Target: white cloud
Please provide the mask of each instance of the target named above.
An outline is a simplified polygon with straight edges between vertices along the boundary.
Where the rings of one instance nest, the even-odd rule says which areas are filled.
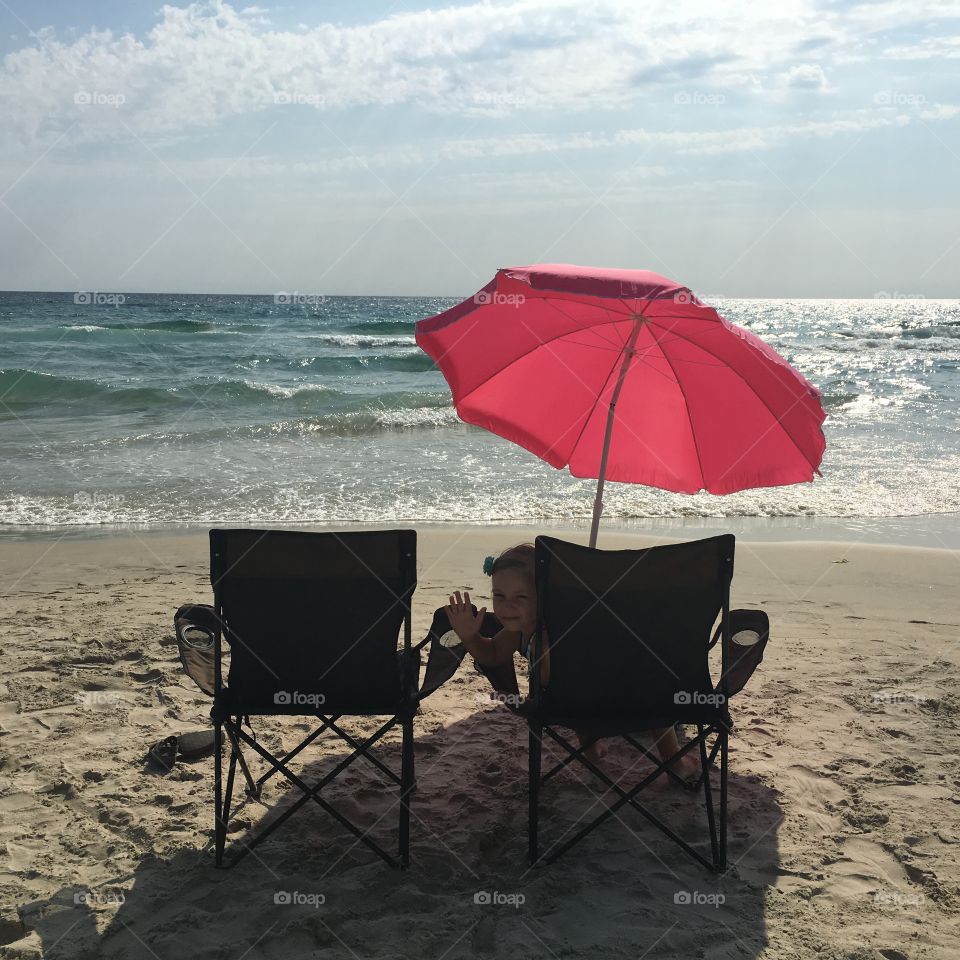
[[[153,183],[177,178],[189,184],[218,181],[311,182],[311,191],[321,190],[338,195],[359,175],[370,185],[370,172],[378,177],[395,170],[439,168],[434,182],[456,180],[462,187],[483,191],[484,184],[503,181],[520,182],[526,177],[552,196],[558,182],[548,182],[542,169],[549,166],[576,180],[567,155],[639,147],[650,160],[660,152],[673,161],[669,166],[662,163],[637,163],[609,176],[624,186],[652,182],[658,190],[666,180],[686,182],[690,172],[676,165],[676,157],[707,157],[769,150],[793,141],[849,136],[887,128],[900,128],[920,119],[926,121],[948,120],[960,114],[960,106],[937,104],[908,116],[886,107],[875,112],[857,112],[832,120],[765,126],[741,126],[718,131],[658,131],[635,127],[606,132],[582,131],[563,136],[534,133],[492,137],[439,139],[427,142],[399,142],[375,152],[330,151],[309,159],[292,159],[269,155],[223,156],[144,163],[142,157],[128,160],[101,160],[92,165],[49,161],[33,170],[30,179],[53,183],[92,183],[142,179]],[[534,174],[490,172],[490,160],[537,157],[542,170]],[[12,183],[23,170],[16,164],[0,166],[0,174]],[[480,173],[469,164],[480,161]]]
[[[956,105],[940,104],[931,104],[930,109],[921,111],[919,115],[921,120],[946,120],[960,115],[960,106]]]
[[[437,113],[482,117],[553,110],[616,109],[649,102],[667,90],[694,90],[709,96],[721,91],[773,88],[781,76],[793,85],[823,90],[826,78],[821,64],[795,63],[797,43],[807,37],[850,55],[859,50],[861,8],[824,14],[812,0],[785,0],[781,3],[719,5],[700,0],[677,3],[661,0],[641,5],[619,0],[596,0],[588,5],[572,0],[510,0],[396,14],[363,26],[320,25],[295,31],[271,29],[262,7],[235,8],[218,1],[161,7],[159,23],[143,37],[94,30],[68,42],[45,30],[29,46],[6,56],[0,76],[0,107],[8,119],[6,134],[21,143],[48,144],[65,132],[67,143],[128,140],[132,134],[156,141],[205,132],[232,117],[275,109],[333,111],[371,104],[409,104]],[[883,22],[892,25],[941,14],[947,5],[921,1],[906,11],[902,5],[880,4]]]
[[[793,67],[781,76],[782,83],[787,87],[803,90],[824,92],[828,88],[827,79],[823,68],[818,64],[803,63]]]
[[[955,20],[957,16],[956,0],[912,0],[908,3],[898,0],[863,0],[853,4],[843,12],[844,17],[860,29],[865,27],[875,31],[886,30],[902,26],[905,21],[917,23],[928,23],[939,20]]]
[[[954,36],[936,36],[924,38],[917,43],[893,46],[885,51],[885,56],[891,59],[906,60],[953,59],[960,58],[960,37]]]

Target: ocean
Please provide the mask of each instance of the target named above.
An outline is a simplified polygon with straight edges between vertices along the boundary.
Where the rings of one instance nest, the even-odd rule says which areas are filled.
[[[457,419],[444,378],[414,342],[414,323],[458,302],[442,298],[0,293],[0,535],[221,524],[508,523],[589,524],[595,484],[555,470],[517,446]],[[867,300],[712,300],[722,315],[761,336],[821,389],[828,414],[823,475],[812,483],[719,496],[683,496],[631,485],[607,484],[603,522],[622,527],[755,530],[887,530],[890,539],[957,547],[956,519],[960,504],[960,301],[891,298]]]

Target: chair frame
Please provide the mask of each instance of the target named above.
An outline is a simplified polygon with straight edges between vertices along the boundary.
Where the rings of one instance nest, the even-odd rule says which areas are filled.
[[[543,655],[539,650],[531,652],[531,692],[527,707],[529,753],[528,774],[528,858],[531,866],[552,863],[627,804],[675,843],[697,862],[711,871],[724,872],[727,868],[727,836],[729,735],[733,728],[727,709],[726,678],[731,639],[730,616],[730,588],[733,570],[731,547],[730,561],[721,579],[722,597],[721,620],[718,632],[721,639],[721,677],[715,691],[723,697],[723,717],[712,722],[696,724],[697,734],[665,761],[657,757],[633,735],[639,727],[610,734],[623,740],[654,764],[656,768],[627,791],[613,780],[583,754],[600,737],[592,737],[579,749],[556,729],[568,726],[552,720],[543,703],[543,684],[538,665]],[[540,851],[539,823],[541,787],[562,769],[573,762],[580,762],[618,798],[566,841],[555,843],[545,854]],[[710,860],[636,799],[639,794],[664,774],[683,786],[702,791],[710,838]],[[695,782],[688,784],[670,768],[676,760],[698,747],[702,772]],[[546,772],[542,773],[542,750],[545,736],[562,748],[567,756]],[[537,637],[542,635],[544,627],[543,596],[538,590]],[[719,802],[715,803],[715,791],[711,776],[719,755]],[[712,646],[708,635],[705,656]]]
[[[529,740],[529,774],[528,855],[530,864],[552,863],[625,805],[629,805],[703,866],[718,873],[727,869],[727,820],[729,728],[723,723],[697,724],[697,736],[686,743],[666,761],[657,757],[630,734],[619,734],[621,738],[654,764],[655,769],[629,790],[625,790],[582,754],[598,739],[591,739],[579,749],[557,731],[556,726],[530,716],[528,720]],[[580,762],[619,798],[578,831],[573,837],[554,847],[541,856],[539,849],[539,810],[540,788],[553,776],[573,761]],[[638,802],[636,796],[664,773],[685,788],[687,784],[668,765],[697,747],[703,772],[691,788],[697,790],[702,788],[710,835],[711,859],[705,857],[651,811]],[[569,755],[545,773],[541,773],[542,749],[545,734]],[[720,754],[719,804],[715,804],[710,774]],[[714,738],[712,745],[708,745],[711,734]]]
[[[325,714],[316,710],[296,714],[278,713],[277,716],[316,717],[320,724],[290,750],[279,757],[272,754],[243,728],[244,716],[249,721],[249,715],[225,710],[219,705],[226,690],[222,677],[223,631],[224,613],[220,588],[214,580],[214,606],[217,616],[214,671],[215,695],[211,716],[214,726],[214,834],[216,867],[233,867],[311,799],[391,867],[406,868],[409,864],[411,798],[415,790],[414,745],[413,719],[418,709],[418,699],[409,693],[416,687],[419,658],[412,646],[411,603],[416,584],[416,554],[409,563],[410,585],[397,598],[403,605],[403,652],[400,666],[403,697],[396,714],[384,714],[387,720],[361,743],[338,724],[342,717],[352,715],[377,716],[373,714]],[[321,791],[361,756],[398,786],[400,806],[397,859],[322,796]],[[246,795],[259,800],[265,783],[278,772],[303,795],[258,832],[243,840],[234,840],[231,847],[240,847],[228,856],[226,843],[238,765],[246,782]],[[353,751],[311,786],[288,767],[288,763],[327,730],[348,745]],[[398,725],[402,731],[400,775],[368,751],[386,734]],[[268,764],[268,769],[258,777],[254,777],[243,751],[244,744]],[[229,745],[230,753],[224,784],[224,748]]]

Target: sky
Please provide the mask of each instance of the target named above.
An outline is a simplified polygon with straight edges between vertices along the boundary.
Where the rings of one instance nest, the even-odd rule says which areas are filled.
[[[0,0],[0,290],[204,292],[468,296],[502,267],[544,262],[650,269],[686,284],[703,297],[960,297],[960,13],[956,0],[901,2],[633,0],[467,2],[429,6],[420,2],[230,3],[156,4],[132,0]]]

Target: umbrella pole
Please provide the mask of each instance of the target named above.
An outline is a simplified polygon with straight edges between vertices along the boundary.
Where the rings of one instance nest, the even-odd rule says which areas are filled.
[[[604,483],[602,471],[601,476],[598,482],[597,492],[594,505],[593,516],[589,544],[589,548],[595,548],[597,537],[600,518],[602,510],[602,495]]]
[[[589,548],[595,548],[597,539],[600,519],[603,507],[602,497],[605,481],[605,477],[616,406],[631,359],[635,356],[634,345],[639,334],[643,318],[637,317],[635,325],[625,346],[623,359],[617,381],[611,399],[608,415],[593,514],[589,543]]]

